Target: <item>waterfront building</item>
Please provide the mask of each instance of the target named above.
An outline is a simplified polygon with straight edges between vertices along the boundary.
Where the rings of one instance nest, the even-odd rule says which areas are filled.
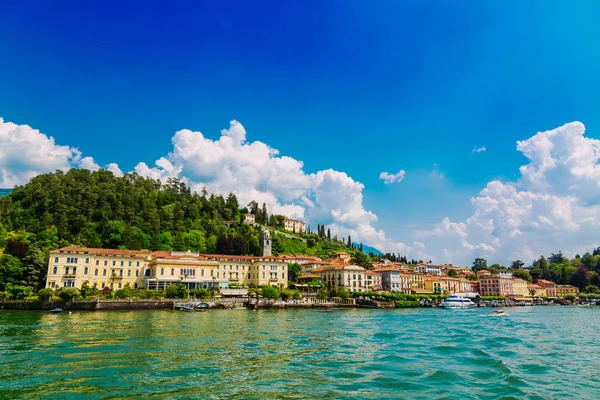
[[[579,292],[578,288],[570,285],[557,285],[556,288],[556,293],[557,297],[562,298],[563,298],[568,295],[572,295],[577,296]]]
[[[405,273],[409,276],[411,283],[411,292],[416,293],[421,292],[425,290],[424,279],[424,274],[410,270],[402,271]]]
[[[252,224],[256,222],[256,218],[255,214],[243,214],[244,216],[244,221],[242,222]]]
[[[529,296],[536,297],[545,297],[546,295],[546,291],[542,286],[535,284],[528,284],[527,286],[528,294]]]
[[[171,284],[180,282],[190,289],[213,287],[246,286],[260,286],[266,284],[281,287],[287,287],[288,265],[286,261],[277,257],[265,256],[241,256],[201,254],[189,252],[178,252],[138,250],[126,250],[85,248],[77,246],[70,246],[50,252],[47,277],[47,288],[72,287],[81,288],[84,282],[91,286],[95,285],[100,289],[107,287],[117,290],[128,284],[132,288],[164,289]]]
[[[516,297],[521,297],[528,296],[529,294],[527,287],[527,281],[524,280],[519,278],[512,278],[513,281],[512,288],[513,286],[512,295]]]
[[[508,271],[502,271],[498,272],[497,276],[508,278],[512,278],[513,276],[513,275],[512,271]]]
[[[461,291],[460,281],[458,278],[444,277],[433,276],[429,275],[425,275],[424,280],[425,289],[432,292],[436,294],[442,294],[465,293]]]
[[[284,227],[285,229],[294,233],[305,233],[306,231],[306,227],[304,222],[297,220],[286,218],[284,220]]]
[[[538,279],[537,284],[538,285],[545,289],[546,295],[548,297],[557,297],[557,292],[555,283],[551,281],[540,279]]]
[[[464,278],[458,278],[459,282],[459,289],[458,293],[479,293],[475,290],[474,292],[472,289],[472,281],[469,280]]]
[[[91,248],[84,248],[77,246],[69,246],[56,250],[50,251],[46,283],[48,288],[57,289],[61,287],[75,287],[79,288],[87,281],[91,287],[95,282],[99,288],[109,287],[118,290],[128,284],[133,288],[141,288],[143,284],[143,278],[148,275],[148,267],[153,255],[149,250],[126,250]]]
[[[492,275],[490,271],[483,269],[478,271],[477,270],[476,275],[477,277],[486,276]]]
[[[414,268],[415,272],[417,272],[434,276],[442,276],[442,270],[440,265],[437,265],[421,263],[417,264]]]
[[[312,272],[321,273],[323,284],[330,290],[344,288],[352,292],[357,291],[363,291],[366,289],[365,284],[365,269],[357,265],[343,264],[334,264],[321,267]]]
[[[384,291],[404,293],[408,294],[411,293],[412,284],[411,283],[411,277],[407,274],[403,274],[400,270],[395,268],[388,267],[386,268],[381,268],[374,270],[381,275],[381,286]]]
[[[499,276],[486,275],[480,277],[479,284],[479,292],[481,296],[500,296],[507,297],[513,294],[513,279]]]
[[[383,290],[382,289],[382,278],[380,273],[375,271],[364,270],[366,271],[364,272],[365,278],[365,286],[366,290],[375,291]]]

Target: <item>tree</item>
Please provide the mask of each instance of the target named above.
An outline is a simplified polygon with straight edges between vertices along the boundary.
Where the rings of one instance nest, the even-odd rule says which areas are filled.
[[[202,253],[206,251],[206,241],[205,236],[203,232],[198,230],[192,230],[188,232],[183,234],[182,237],[183,244],[186,250],[189,250],[195,252]]]
[[[514,278],[519,278],[525,280],[529,283],[533,282],[532,281],[532,277],[529,272],[523,269],[517,269],[512,272]]]
[[[179,283],[181,284],[172,284],[167,287],[166,294],[167,298],[186,298],[190,295],[186,287],[183,283]]]
[[[548,259],[549,264],[550,263],[561,264],[565,261],[565,257],[563,255],[561,251],[560,250],[557,254],[553,253],[551,255]]]
[[[520,260],[516,260],[512,262],[511,267],[513,270],[520,269],[524,266],[524,263]]]
[[[58,295],[63,301],[68,302],[73,300],[79,297],[80,293],[79,289],[72,287],[64,287],[66,288],[61,288],[58,294]]]
[[[20,260],[16,257],[9,254],[4,254],[0,256],[0,290],[6,290],[7,285],[12,284],[18,284],[23,282],[22,278],[24,270]]]
[[[472,270],[475,272],[486,269],[487,267],[487,261],[483,258],[475,258],[474,262],[473,263]]]
[[[347,243],[347,247],[350,248],[352,248],[352,243],[350,235],[348,235]]]
[[[448,270],[448,276],[451,277],[456,277],[457,275],[457,270],[452,268]]]
[[[590,284],[590,280],[589,271],[582,265],[580,265],[577,269],[575,273],[572,275],[571,282],[572,285],[578,287],[580,290],[584,288]]]
[[[258,238],[258,237],[254,236],[254,235],[249,238],[248,243],[248,253],[255,256],[261,256],[263,253],[263,249]]]
[[[262,295],[264,298],[271,299],[277,299],[280,297],[280,293],[279,289],[273,286],[267,285],[263,285],[261,289],[262,289]]]
[[[290,263],[288,266],[288,281],[291,282],[297,282],[298,277],[301,276],[302,272],[302,267],[300,264],[293,262],[295,263]]]
[[[350,261],[353,265],[357,265],[362,267],[366,269],[372,269],[373,265],[372,261],[369,256],[361,252],[357,252],[351,257]]]
[[[38,291],[37,295],[39,300],[43,302],[49,301],[52,297],[54,293],[54,291],[53,290],[49,288],[45,288]]]
[[[350,292],[347,290],[349,289],[341,288],[337,290],[337,296],[345,300],[349,298],[350,296]]]
[[[33,293],[33,288],[29,286],[21,285],[9,285],[5,288],[11,298],[16,299],[23,299],[28,297],[32,295]]]
[[[317,292],[316,297],[317,295],[317,299],[322,300],[328,299],[327,298],[328,294],[327,292],[324,288],[320,288]]]
[[[330,228],[327,228],[327,238],[330,242],[331,240],[331,233]]]

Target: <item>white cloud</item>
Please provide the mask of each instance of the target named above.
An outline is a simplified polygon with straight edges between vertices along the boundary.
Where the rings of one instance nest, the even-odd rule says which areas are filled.
[[[56,144],[54,139],[27,125],[18,125],[0,118],[0,187],[7,188],[26,183],[33,177],[40,174],[60,170],[65,171],[73,167],[85,168],[93,171],[101,168],[92,157],[83,157],[79,149],[69,146]]]
[[[471,152],[471,156],[478,153],[484,152],[486,151],[486,147],[482,146],[480,147],[474,147]]]
[[[118,164],[114,163],[109,163],[106,168],[106,170],[111,172],[116,176],[118,177],[123,176],[123,173],[119,167]]]
[[[529,139],[517,143],[517,149],[529,159],[529,164],[520,167],[521,177],[515,182],[492,181],[471,201],[474,211],[472,216],[461,222],[453,222],[446,218],[429,231],[415,233],[415,237],[424,242],[430,251],[434,251],[439,258],[458,263],[470,263],[476,256],[483,256],[495,261],[507,263],[518,258],[528,263],[541,255],[561,250],[570,255],[598,245],[595,241],[600,235],[600,225],[597,220],[600,215],[600,167],[598,163],[600,156],[600,141],[584,137],[585,127],[579,122],[574,122],[552,130],[538,133]]]
[[[400,182],[404,179],[405,175],[405,170],[400,170],[399,172],[395,174],[391,174],[387,172],[381,172],[379,178],[383,180],[386,185],[389,184],[396,182]]]

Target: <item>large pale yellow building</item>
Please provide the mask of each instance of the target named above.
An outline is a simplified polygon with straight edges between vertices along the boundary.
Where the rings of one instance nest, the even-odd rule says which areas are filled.
[[[501,276],[484,275],[480,277],[479,284],[480,296],[500,296],[507,297],[513,294],[513,282],[512,278]]]
[[[528,296],[529,294],[527,287],[527,281],[524,280],[519,278],[512,278],[512,295],[514,296],[521,297]]]
[[[190,289],[215,287],[226,288],[231,285],[246,286],[256,286],[267,285],[286,287],[288,278],[288,263],[281,258],[266,256],[241,256],[200,254],[188,252],[171,252],[163,251],[151,252],[147,250],[123,250],[84,248],[77,246],[71,246],[50,252],[47,280],[47,287],[53,288],[66,287],[81,287],[85,281],[91,286],[95,285],[101,289],[107,287],[117,290],[128,284],[133,288],[164,289],[174,283],[183,283]]]

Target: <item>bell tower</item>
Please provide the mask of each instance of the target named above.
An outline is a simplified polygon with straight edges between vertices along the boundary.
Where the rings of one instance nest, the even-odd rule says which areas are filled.
[[[262,236],[260,240],[260,243],[263,249],[263,256],[271,256],[272,254],[272,239],[271,239],[269,230],[265,229],[264,228]]]

